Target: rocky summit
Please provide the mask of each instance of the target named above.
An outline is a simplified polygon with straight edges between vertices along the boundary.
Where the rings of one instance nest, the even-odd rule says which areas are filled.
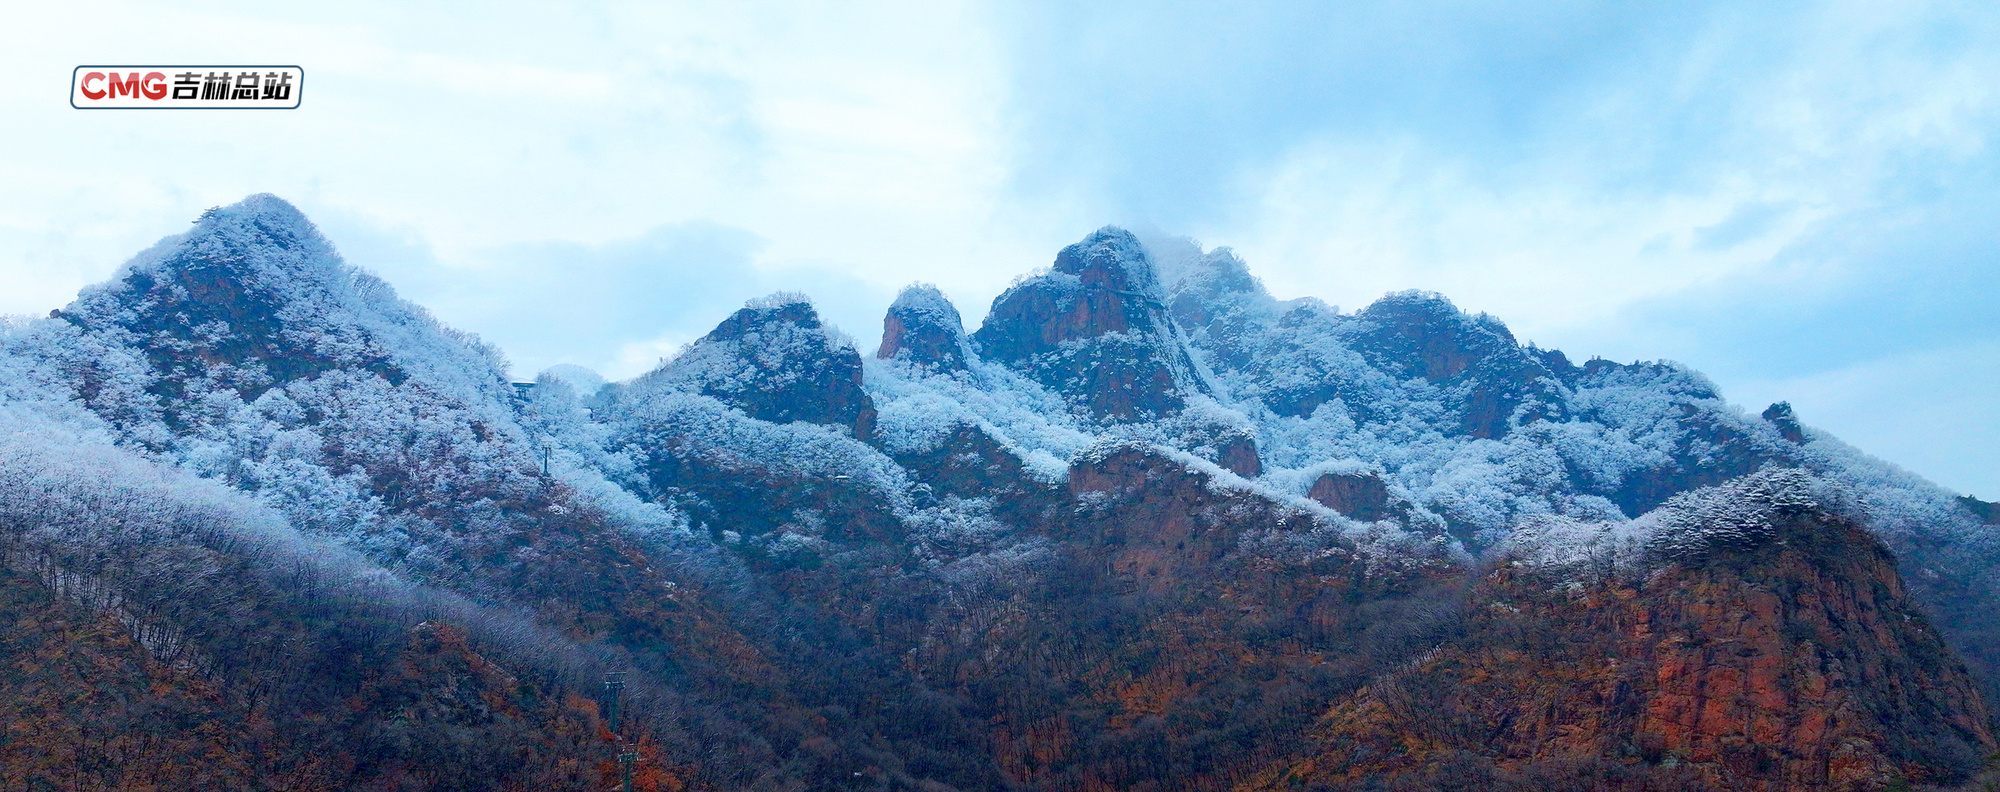
[[[1201,392],[1189,355],[1166,311],[1164,296],[1149,256],[1133,234],[1108,227],[1061,251],[1050,271],[1021,281],[995,300],[986,321],[973,336],[985,356],[1018,369],[1069,400],[1086,416],[1116,420],[1159,417],[1182,409],[1189,394]]]
[[[1852,449],[1782,402],[1750,414],[1698,373],[1671,362],[1587,359],[1520,343],[1503,322],[1427,292],[1395,293],[1357,311],[1272,296],[1233,252],[1101,228],[1001,294],[971,332],[943,292],[913,284],[885,312],[880,345],[868,356],[796,293],[756,298],[650,373],[612,384],[571,365],[513,384],[499,352],[398,297],[280,198],[259,195],[209,213],[46,318],[5,324],[0,350],[0,787],[32,789],[595,789],[698,790],[1861,790],[1987,788],[1997,780],[1994,695],[2000,694],[2000,511]]]

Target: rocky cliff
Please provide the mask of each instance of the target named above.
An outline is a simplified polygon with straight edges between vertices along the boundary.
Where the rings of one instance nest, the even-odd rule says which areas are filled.
[[[1064,395],[1090,417],[1118,421],[1160,417],[1182,408],[1188,395],[1202,390],[1177,331],[1168,316],[1163,293],[1149,255],[1135,237],[1120,229],[1106,228],[1061,251],[1049,272],[1023,280],[996,299],[985,323],[973,336],[985,357],[1021,368],[1035,380]]]
[[[933,285],[917,284],[903,290],[885,315],[883,336],[875,357],[883,359],[898,359],[943,371],[964,370],[973,354],[958,311]]]
[[[1508,788],[1831,790],[1894,789],[1915,782],[1957,782],[1995,752],[1991,715],[1966,670],[1904,589],[1889,552],[1851,522],[1823,513],[1786,514],[1771,533],[1750,544],[1714,547],[1637,576],[1575,581],[1505,561],[1477,581],[1457,635],[1369,682],[1369,686],[1326,711],[1315,728],[1316,749],[1269,772],[1253,788],[1360,788],[1370,778],[1402,779],[1408,789],[1462,785]]]

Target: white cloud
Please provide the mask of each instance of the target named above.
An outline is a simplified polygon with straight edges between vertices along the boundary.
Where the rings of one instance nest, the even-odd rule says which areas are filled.
[[[95,60],[278,60],[307,66],[304,107],[287,113],[81,113],[45,96],[17,94],[26,116],[0,130],[0,178],[14,187],[0,201],[0,268],[14,287],[0,297],[0,312],[44,312],[206,208],[266,190],[291,199],[315,217],[342,217],[334,234],[392,227],[407,242],[397,251],[473,280],[512,267],[491,256],[544,243],[599,246],[637,238],[662,225],[703,222],[744,229],[766,240],[749,265],[773,273],[836,269],[885,293],[920,277],[981,298],[998,292],[1012,274],[1046,260],[1068,231],[1020,234],[1022,209],[1008,205],[1003,189],[1009,165],[997,111],[1006,87],[994,45],[974,6],[926,4],[671,7],[642,4],[570,9],[468,5],[444,9],[369,4],[330,10],[196,8],[168,15],[110,2],[98,7],[106,23],[86,30],[52,9],[11,19],[25,46],[0,51],[9,71],[65,81],[73,64]],[[420,296],[422,272],[365,238],[348,255]],[[635,336],[603,338],[603,349],[652,338],[673,321]],[[861,306],[827,305],[858,325]]]

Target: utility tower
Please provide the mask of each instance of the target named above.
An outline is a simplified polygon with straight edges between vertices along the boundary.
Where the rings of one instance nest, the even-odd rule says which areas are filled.
[[[619,751],[616,755],[621,768],[621,792],[632,792],[633,767],[639,758],[636,741],[629,742],[622,734],[621,711],[626,671],[613,671],[606,674],[604,684],[603,710],[607,727],[612,733],[619,746]]]
[[[622,782],[622,792],[632,792],[633,766],[639,757],[635,743],[624,747],[618,755],[619,762],[621,766]]]
[[[625,672],[621,671],[608,672],[604,681],[605,692],[605,709],[607,725],[614,735],[620,734],[620,709],[622,694],[625,684]]]

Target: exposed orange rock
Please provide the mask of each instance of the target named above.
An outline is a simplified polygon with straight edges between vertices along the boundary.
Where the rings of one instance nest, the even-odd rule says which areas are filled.
[[[904,289],[885,314],[883,338],[875,356],[880,359],[900,359],[941,370],[963,369],[967,364],[967,340],[961,319],[955,307],[933,286],[918,284]]]
[[[1236,436],[1226,441],[1219,450],[1217,462],[1224,468],[1244,478],[1254,478],[1262,473],[1262,462],[1254,441],[1248,437]]]
[[[1356,520],[1371,522],[1392,516],[1390,499],[1386,484],[1378,475],[1367,473],[1352,474],[1324,474],[1315,481],[1308,492],[1308,498]]]
[[[1500,568],[1480,581],[1463,634],[1329,709],[1318,728],[1319,751],[1269,771],[1245,789],[1279,789],[1291,777],[1342,789],[1370,777],[1430,778],[1461,753],[1485,757],[1503,774],[1565,763],[1596,762],[1622,773],[1624,789],[1670,780],[1702,787],[1778,792],[1890,788],[1899,783],[1938,781],[1939,768],[1972,767],[1996,749],[1990,714],[1967,672],[1906,595],[1890,554],[1857,526],[1823,515],[1796,515],[1771,543],[1665,567],[1641,581],[1602,581],[1576,587],[1522,568]]]

